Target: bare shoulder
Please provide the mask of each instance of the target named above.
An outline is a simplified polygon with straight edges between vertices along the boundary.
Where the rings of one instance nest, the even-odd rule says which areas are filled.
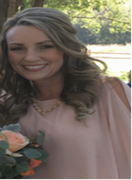
[[[121,82],[121,80],[115,77],[109,77],[105,76],[102,78],[102,82],[105,83],[109,83],[110,84],[112,88],[116,93],[122,101],[129,111],[130,111],[130,105],[129,105],[125,90],[124,91],[123,82]],[[126,83],[126,87],[129,91],[130,90],[128,86],[127,85]]]

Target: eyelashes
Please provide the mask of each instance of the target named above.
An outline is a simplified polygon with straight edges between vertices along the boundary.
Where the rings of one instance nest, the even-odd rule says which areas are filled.
[[[44,45],[46,46],[42,46],[41,49],[46,49],[53,48],[55,46],[48,45]]]
[[[49,49],[55,47],[52,45],[44,45],[42,46],[41,46],[37,49],[41,49],[41,50],[45,49]],[[25,48],[17,47],[12,47],[14,48],[9,48],[10,51],[20,51],[25,50]]]
[[[10,48],[9,50],[14,51],[18,51],[23,49],[21,48],[16,48],[18,47],[14,48]]]

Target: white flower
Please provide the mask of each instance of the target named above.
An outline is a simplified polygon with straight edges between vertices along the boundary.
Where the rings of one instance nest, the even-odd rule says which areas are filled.
[[[23,155],[19,153],[13,153],[7,149],[6,150],[6,154],[14,157],[22,157]]]

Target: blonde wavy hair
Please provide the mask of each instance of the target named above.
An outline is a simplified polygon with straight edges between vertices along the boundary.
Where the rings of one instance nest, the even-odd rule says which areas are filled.
[[[32,96],[35,92],[29,81],[18,74],[13,74],[13,69],[9,62],[7,53],[8,49],[7,45],[6,36],[7,31],[12,27],[21,25],[30,26],[35,26],[37,27],[46,33],[56,46],[64,52],[64,63],[62,69],[64,76],[64,87],[60,95],[60,97],[65,103],[74,107],[76,114],[76,119],[80,121],[86,119],[92,112],[90,110],[92,106],[96,103],[99,96],[99,90],[102,84],[101,75],[106,71],[107,67],[105,63],[99,60],[90,57],[87,53],[87,48],[83,44],[76,36],[77,31],[76,30],[71,23],[68,17],[64,13],[55,9],[36,7],[32,8],[26,9],[6,21],[3,27],[1,39],[1,44],[2,56],[0,62],[0,92],[5,91],[6,93],[3,97],[5,101],[0,103],[0,114],[1,126],[4,124],[17,123],[18,119],[27,113],[27,109],[32,101]],[[96,60],[104,65],[104,69],[102,71],[95,63]]]

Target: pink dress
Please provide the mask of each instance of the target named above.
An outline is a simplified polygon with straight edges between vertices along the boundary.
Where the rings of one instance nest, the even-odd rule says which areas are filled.
[[[37,167],[35,171],[35,175],[27,177],[33,179],[131,179],[130,171],[131,173],[130,164],[130,110],[129,112],[130,104],[130,88],[126,84],[119,80],[119,87],[124,94],[123,94],[127,102],[129,107],[127,107],[115,90],[114,90],[109,82],[105,82],[102,89],[99,101],[91,108],[96,112],[84,121],[80,122],[75,119],[75,113],[73,107],[69,106],[64,103],[62,104],[56,109],[51,112],[46,114],[43,116],[38,113],[31,104],[26,115],[20,118],[19,122],[21,126],[21,133],[27,136],[38,137],[38,130],[44,131],[45,135],[43,145],[43,149],[49,153],[49,157],[47,158],[47,162]],[[58,99],[54,99],[50,100],[42,101],[37,101],[40,106],[44,111],[48,109],[56,103]]]

